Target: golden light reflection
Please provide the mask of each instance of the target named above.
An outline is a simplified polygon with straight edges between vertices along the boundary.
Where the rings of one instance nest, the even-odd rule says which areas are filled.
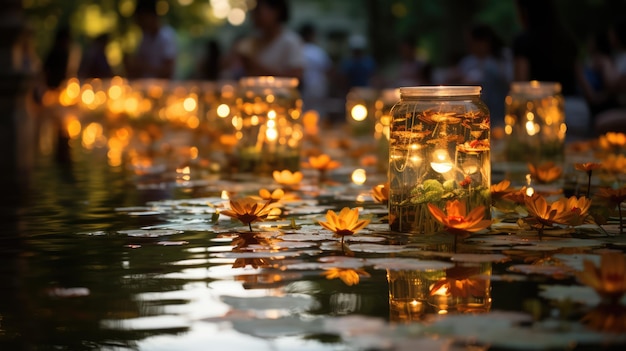
[[[366,172],[364,169],[357,169],[352,172],[351,178],[353,183],[357,185],[361,185],[365,183],[366,179],[367,179]]]
[[[230,108],[228,105],[224,104],[220,104],[217,108],[216,113],[217,111],[217,115],[221,118],[227,118],[230,113]]]
[[[351,117],[356,121],[362,121],[366,119],[368,114],[367,108],[363,105],[362,104],[358,104],[354,106],[353,106],[351,110]]]

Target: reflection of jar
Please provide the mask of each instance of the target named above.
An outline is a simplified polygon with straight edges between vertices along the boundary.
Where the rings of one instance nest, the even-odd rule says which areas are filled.
[[[509,95],[506,99],[505,132],[505,138],[506,178],[517,184],[522,184],[528,171],[527,164],[531,163],[537,166],[549,162],[554,162],[556,166],[562,167],[564,159],[564,145],[566,130],[564,110],[564,102],[561,92],[561,87],[560,83],[531,81],[532,82],[516,82],[511,84]]]
[[[256,172],[269,173],[275,170],[287,169],[294,171],[299,168],[300,158],[300,149],[303,133],[300,119],[302,104],[297,88],[298,82],[297,78],[280,78],[268,76],[262,77],[245,77],[240,80],[240,91],[237,103],[240,116],[232,121],[236,129],[238,164],[242,172]]]
[[[419,233],[434,233],[441,227],[430,214],[426,204],[431,203],[443,209],[447,200],[457,199],[465,203],[468,211],[478,206],[485,206],[485,218],[489,217],[490,197],[490,138],[489,112],[486,106],[480,99],[480,86],[442,86],[438,87],[413,87],[400,89],[401,100],[393,107],[390,140],[389,176],[390,186],[389,212],[391,229],[395,231]]]

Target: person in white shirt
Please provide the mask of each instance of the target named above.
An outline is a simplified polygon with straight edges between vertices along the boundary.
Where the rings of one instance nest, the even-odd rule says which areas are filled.
[[[126,67],[128,78],[156,78],[169,79],[174,78],[176,57],[178,52],[176,32],[169,26],[163,24],[156,11],[156,2],[153,0],[139,0],[136,7],[134,16],[137,23],[142,31],[142,38],[138,48],[134,55],[126,60]]]
[[[303,45],[300,37],[286,26],[289,16],[287,0],[258,0],[252,15],[256,31],[250,36],[241,40],[237,49],[242,61],[246,76],[271,76],[294,77],[301,79],[304,66]]]

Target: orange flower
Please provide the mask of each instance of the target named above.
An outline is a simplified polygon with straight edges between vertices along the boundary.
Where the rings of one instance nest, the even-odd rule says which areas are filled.
[[[516,191],[515,190],[503,195],[504,200],[505,199],[521,205],[525,204],[525,199],[532,194],[534,192],[530,192],[530,195],[529,195],[529,191],[530,189],[525,186],[520,189]]]
[[[297,185],[301,182],[303,178],[303,174],[298,171],[292,172],[288,170],[278,171],[277,170],[273,172],[273,177],[276,182],[280,184],[293,186]]]
[[[540,183],[544,183],[545,184],[550,183],[556,180],[561,176],[562,172],[562,168],[555,165],[555,163],[550,161],[539,165],[536,165],[529,163],[528,166],[532,178],[536,180]]]
[[[341,268],[330,268],[321,274],[328,279],[334,279],[338,278],[342,280],[346,285],[350,286],[358,284],[361,276],[364,277],[368,277],[371,275],[365,271],[361,269]]]
[[[480,270],[474,267],[464,267],[456,266],[446,270],[446,277],[434,283],[430,289],[430,296],[438,295],[451,296],[457,298],[465,298],[471,296],[484,296],[487,292],[488,284],[488,280],[484,277],[480,275]]]
[[[491,196],[493,200],[497,200],[503,198],[508,194],[512,192],[514,190],[510,187],[510,183],[511,184],[509,180],[503,180],[497,184],[491,185],[490,190]]]
[[[272,203],[278,202],[279,201],[283,198],[285,194],[283,190],[279,188],[270,193],[270,191],[266,189],[262,189],[259,191],[259,195],[262,200],[269,201]]]
[[[618,148],[626,146],[626,134],[617,132],[608,132],[600,137],[599,142],[600,146],[605,149],[609,149]]]
[[[248,224],[251,232],[252,230],[251,223],[262,221],[270,215],[273,208],[270,204],[270,200],[263,203],[259,203],[255,200],[250,198],[245,198],[239,201],[235,200],[230,200],[230,210],[221,211],[220,213],[230,217],[235,218],[245,224]]]
[[[588,217],[588,211],[591,205],[591,200],[583,196],[579,198],[573,196],[569,198],[561,198],[553,203],[550,207],[557,212],[556,213],[555,222],[571,226],[577,226],[585,223]]]
[[[584,163],[575,163],[574,165],[576,170],[587,172],[590,172],[597,169],[599,169],[603,166],[599,163],[588,162]]]
[[[482,230],[490,226],[491,220],[487,219],[483,219],[485,215],[485,207],[480,205],[467,214],[466,205],[458,200],[446,201],[446,213],[433,204],[428,203],[428,207],[429,211],[434,218],[443,225],[447,231],[458,236],[464,237],[469,235],[470,233]]]
[[[557,218],[557,210],[552,208],[551,205],[549,205],[544,197],[538,194],[534,194],[531,196],[527,196],[524,198],[524,202],[528,211],[531,222],[536,222],[542,226],[551,226],[556,222],[555,218]]]
[[[327,222],[320,221],[319,224],[323,227],[333,232],[335,237],[341,237],[341,241],[343,246],[344,237],[347,236],[353,235],[360,230],[366,227],[370,222],[370,220],[359,220],[359,212],[358,208],[351,209],[345,206],[337,215],[333,210],[329,210],[326,215]]]
[[[389,197],[389,182],[385,182],[387,183],[375,185],[372,189],[372,196],[375,201],[379,203],[386,204],[388,203]]]
[[[304,163],[303,166],[307,168],[312,168],[321,171],[326,171],[338,168],[341,164],[336,161],[331,159],[329,155],[325,154],[322,154],[318,156],[309,156],[309,163]]]
[[[606,252],[601,255],[600,268],[596,267],[594,263],[588,260],[583,260],[584,268],[583,272],[578,272],[577,277],[582,283],[591,287],[602,297],[608,299],[613,302],[617,302],[626,292],[626,256],[620,252]]]

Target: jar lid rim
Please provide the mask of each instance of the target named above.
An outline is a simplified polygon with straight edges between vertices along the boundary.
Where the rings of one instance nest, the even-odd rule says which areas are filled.
[[[445,86],[426,86],[404,87],[400,87],[400,94],[403,96],[422,96],[426,97],[430,96],[434,97],[449,96],[456,96],[479,95],[482,88],[481,86]]]

